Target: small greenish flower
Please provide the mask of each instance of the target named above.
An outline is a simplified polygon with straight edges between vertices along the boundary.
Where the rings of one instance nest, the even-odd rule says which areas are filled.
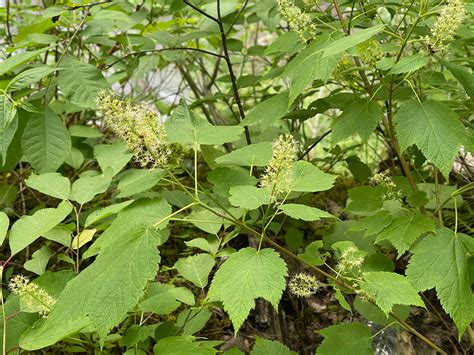
[[[34,283],[30,283],[28,279],[22,275],[16,275],[10,280],[9,285],[10,291],[19,297],[24,311],[32,313],[37,312],[45,318],[46,318],[55,303],[55,299],[50,296],[43,288]]]
[[[273,150],[272,157],[263,174],[260,179],[260,187],[264,188],[268,188],[272,191],[272,195],[276,196],[280,194],[290,192],[291,185],[293,178],[293,164],[297,157],[298,148],[298,144],[290,134],[283,135],[280,135],[273,144]]]
[[[357,46],[357,53],[365,63],[371,67],[375,67],[375,63],[384,57],[384,53],[381,46],[377,41],[373,40],[369,40],[362,43]]]
[[[349,247],[344,249],[341,253],[337,267],[337,271],[341,274],[346,274],[349,272],[360,269],[364,261],[363,253],[354,246]]]
[[[305,42],[314,38],[316,34],[317,29],[315,25],[313,24],[310,16],[304,12],[297,6],[295,4],[293,0],[278,0],[279,5],[281,14],[287,22],[291,30],[298,34],[303,41]]]
[[[307,298],[316,293],[320,285],[319,284],[318,279],[314,276],[304,273],[298,273],[293,276],[289,283],[289,289],[291,293],[299,297]]]
[[[448,42],[452,41],[458,29],[465,17],[465,5],[463,0],[448,0],[446,4],[442,9],[431,29],[431,36],[428,40],[431,46],[436,49],[441,50],[445,48]]]
[[[153,169],[164,165],[168,163],[169,157],[172,153],[167,144],[167,136],[164,126],[158,119],[157,115],[150,108],[143,104],[125,102],[121,100],[117,99],[102,91],[98,97],[97,102],[104,115],[104,119],[106,123],[128,146],[134,153],[134,157],[137,163],[144,167]]]

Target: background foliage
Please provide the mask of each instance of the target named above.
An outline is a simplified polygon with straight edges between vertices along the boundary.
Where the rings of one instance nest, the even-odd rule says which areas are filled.
[[[472,72],[473,4],[461,1],[388,1],[247,0],[5,1],[0,9],[2,42],[0,50],[0,225],[2,298],[1,341],[3,353],[31,351],[62,352],[201,354],[250,352],[254,354],[367,354],[383,348],[390,352],[470,353],[474,343],[472,277],[472,115],[474,83]]]

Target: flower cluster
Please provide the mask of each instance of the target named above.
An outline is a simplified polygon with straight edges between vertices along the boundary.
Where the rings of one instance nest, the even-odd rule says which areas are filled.
[[[45,290],[36,284],[30,283],[28,279],[21,275],[16,275],[10,280],[9,284],[9,288],[11,292],[19,296],[21,301],[28,312],[36,312],[40,313],[44,317],[46,318],[55,302],[55,301]]]
[[[171,151],[167,145],[167,138],[164,126],[158,119],[156,114],[152,111],[146,105],[134,103],[127,103],[115,98],[105,92],[101,92],[98,97],[97,102],[104,115],[105,122],[128,146],[134,153],[135,161],[143,167],[147,167],[152,169],[164,165],[168,162]]]
[[[463,21],[465,17],[465,6],[463,0],[448,0],[446,5],[442,9],[431,29],[431,36],[428,40],[431,46],[438,50],[444,49],[447,43],[453,39],[460,25]]]
[[[304,273],[298,273],[292,277],[289,283],[289,289],[291,293],[299,297],[303,297],[307,298],[317,292],[319,285],[317,278],[311,275]]]
[[[306,8],[312,9],[314,7],[318,6],[320,2],[320,0],[303,0],[303,2]]]
[[[273,145],[273,150],[272,157],[263,174],[260,179],[260,187],[265,188],[270,188],[272,191],[272,195],[276,196],[280,194],[290,192],[292,180],[293,180],[293,164],[297,156],[298,148],[298,144],[290,134],[286,134],[284,135],[280,135],[275,141]]]
[[[300,37],[305,42],[314,38],[316,33],[316,27],[313,23],[309,15],[304,12],[297,6],[295,4],[293,0],[277,0],[280,8],[280,12],[287,22],[291,30],[297,33]]]
[[[382,186],[386,188],[386,192],[383,196],[384,200],[388,200],[393,199],[400,198],[402,194],[401,190],[398,190],[396,185],[393,181],[390,175],[389,175],[385,172],[381,172],[383,173],[378,173],[376,174],[370,179],[370,183],[375,186],[379,186],[378,185]]]
[[[339,258],[339,262],[337,266],[337,271],[341,274],[346,274],[353,271],[359,269],[362,265],[364,261],[363,253],[354,246],[349,246],[341,252],[341,254]]]
[[[362,43],[357,46],[357,53],[365,63],[371,67],[375,67],[375,63],[384,57],[384,53],[381,46],[377,41],[373,40],[369,40]]]

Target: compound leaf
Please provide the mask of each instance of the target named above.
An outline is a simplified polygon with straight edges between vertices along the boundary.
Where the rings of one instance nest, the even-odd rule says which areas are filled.
[[[395,117],[396,129],[402,151],[414,144],[419,148],[426,158],[432,161],[447,178],[455,157],[461,145],[470,146],[468,133],[454,112],[440,102],[429,100],[420,104],[418,101],[411,100],[403,103]]]
[[[68,156],[71,149],[71,139],[68,131],[58,116],[46,105],[41,112],[31,114],[26,125],[22,138],[22,147],[24,156],[37,172],[41,173],[52,172],[56,171]]]
[[[378,307],[387,315],[392,309],[395,304],[406,305],[414,305],[424,307],[424,304],[417,292],[404,276],[390,272],[378,271],[376,272],[367,272],[363,274],[364,281],[361,284],[361,290],[366,293],[369,298],[373,299]]]
[[[461,336],[474,318],[474,296],[471,290],[471,283],[469,277],[470,271],[468,263],[469,255],[474,252],[474,248],[471,237],[460,233],[456,234],[448,228],[440,228],[434,236],[429,236],[419,242],[413,250],[413,254],[406,271],[407,277],[416,290],[420,291],[435,288],[444,310],[451,316],[455,323]]]
[[[234,327],[236,334],[251,311],[255,306],[255,299],[260,297],[268,301],[276,308],[277,308],[286,284],[285,279],[287,275],[287,265],[273,249],[268,248],[258,251],[253,248],[248,247],[240,250],[236,253],[231,255],[223,264],[216,273],[210,287],[209,294],[209,298],[222,301],[225,310],[229,315]]]
[[[376,242],[379,242],[383,240],[387,240],[391,242],[393,246],[395,246],[398,252],[399,256],[410,248],[410,247],[422,233],[433,231],[435,230],[435,224],[433,220],[427,216],[418,215],[413,213],[407,215],[395,218],[394,219],[390,226],[383,230],[376,238]]]
[[[9,242],[12,255],[14,255],[35,241],[36,239],[52,229],[69,215],[73,208],[72,204],[68,201],[62,201],[57,208],[47,208],[39,210],[31,216],[24,216],[14,223],[11,229],[9,237]]]
[[[243,128],[239,126],[214,126],[202,118],[194,116],[187,104],[183,101],[181,101],[170,119],[165,122],[168,139],[170,143],[192,144],[201,144],[205,145],[222,144],[236,141],[240,139],[240,136],[243,131]]]
[[[366,326],[360,323],[350,323],[346,324],[341,324],[328,327],[318,331],[325,338],[317,350],[316,355],[355,354],[361,355],[373,354],[372,347],[372,339],[370,329]]]

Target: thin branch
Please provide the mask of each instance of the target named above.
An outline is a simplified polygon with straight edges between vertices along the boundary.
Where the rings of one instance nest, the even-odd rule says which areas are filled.
[[[148,50],[141,51],[131,52],[113,62],[105,67],[105,69],[107,69],[111,67],[117,63],[127,58],[138,55],[152,53],[157,53],[169,51],[179,50],[194,51],[204,53],[216,57],[220,58],[224,58],[224,56],[214,52],[209,51],[202,49],[190,47],[171,47],[169,48],[164,48]]]
[[[227,46],[227,40],[226,35],[221,18],[220,0],[217,0],[217,6],[218,24],[221,36],[223,52],[224,52],[224,59],[227,65],[228,69],[230,75],[232,88],[235,100],[239,110],[241,121],[245,119],[245,114],[244,110],[239,93],[237,85],[237,81],[233,70]],[[251,140],[249,131],[247,126],[244,127],[245,133],[246,141],[248,145],[251,144]]]
[[[329,130],[322,134],[314,143],[309,146],[303,154],[301,154],[298,160],[302,160],[306,155],[308,155],[311,150],[317,145],[328,135],[332,132],[332,129],[329,129]]]
[[[215,22],[219,24],[219,19],[216,18],[210,15],[204,11],[194,5],[187,0],[183,0],[183,2],[192,8],[199,13]]]
[[[239,18],[240,16],[243,12],[248,4],[248,0],[245,0],[244,4],[242,6],[239,10],[239,11],[235,17],[232,23],[226,33],[226,36],[228,36],[233,27]]]
[[[13,40],[10,27],[10,0],[6,0],[6,29],[8,41],[10,45],[13,43]]]

